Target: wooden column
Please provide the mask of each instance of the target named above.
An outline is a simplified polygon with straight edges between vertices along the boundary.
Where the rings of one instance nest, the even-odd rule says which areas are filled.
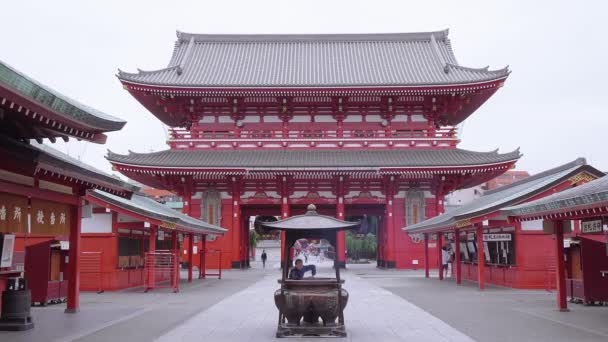
[[[81,231],[82,212],[83,200],[80,196],[76,205],[72,210],[72,217],[70,230],[69,243],[70,245],[68,255],[68,282],[67,305],[64,313],[75,313],[79,312],[79,280],[81,239],[80,237]]]
[[[236,269],[241,268],[241,263],[242,249],[245,246],[242,246],[241,231],[242,227],[241,226],[240,198],[240,185],[237,178],[233,176],[231,179],[232,181],[232,230],[231,228],[232,236],[232,261],[231,268]]]
[[[149,232],[149,242],[148,253],[154,253],[156,250],[156,245],[158,226],[152,225],[150,225]],[[154,270],[148,270],[148,282],[150,285],[150,287],[154,287],[154,286],[155,281]],[[152,258],[148,261],[148,265],[153,265],[154,261],[152,256],[149,257]]]
[[[444,276],[443,274],[442,261],[442,249],[443,245],[442,242],[443,233],[439,232],[435,235],[437,235],[436,239],[437,253],[437,257],[438,261],[437,262],[439,270],[439,280],[443,280]]]
[[[430,269],[429,258],[429,248],[428,244],[429,238],[428,233],[424,233],[424,259],[425,273],[425,277],[428,278],[429,278],[429,274],[430,272],[429,267]]]
[[[563,221],[554,221],[555,233],[555,240],[556,262],[556,269],[557,301],[557,305],[559,310],[564,312],[568,311],[567,304],[567,297],[564,254],[564,247],[563,242],[564,238],[563,229]]]
[[[461,285],[462,281],[461,273],[462,264],[461,266],[460,247],[460,233],[458,229],[454,229],[453,236],[454,234],[454,247],[455,245],[454,251],[455,255],[454,256],[454,260],[452,272],[454,273],[455,272],[456,283],[457,285]]]
[[[193,254],[194,248],[194,236],[192,233],[188,234],[188,282],[192,282],[193,268],[193,263],[194,259]]]
[[[344,186],[344,176],[339,176],[337,180],[336,199],[337,197],[336,208],[336,218],[343,220],[345,219],[345,208],[344,197],[345,193]],[[346,262],[346,244],[345,233],[342,229],[341,231],[337,232],[336,249],[336,255],[337,261],[336,265],[341,268],[345,268]]]
[[[280,181],[281,207],[281,219],[285,219],[290,217],[290,204],[289,193],[288,180],[286,176],[282,176]],[[280,234],[281,240],[281,266],[285,261],[285,234],[282,230]]]
[[[477,224],[476,230],[477,246],[477,253],[478,275],[478,285],[480,290],[484,290],[485,286],[485,258],[484,251],[483,232],[483,228],[481,224]]]
[[[391,175],[386,179],[385,188],[385,258],[386,256],[385,265],[386,268],[395,268],[396,264],[395,242],[394,209],[394,196],[396,191],[395,186],[395,178]]]
[[[199,279],[204,279],[206,276],[206,235],[202,235],[201,238],[201,243],[200,258]]]
[[[183,203],[182,212],[188,216],[192,216],[192,194],[190,180],[188,180],[184,187],[182,198]]]

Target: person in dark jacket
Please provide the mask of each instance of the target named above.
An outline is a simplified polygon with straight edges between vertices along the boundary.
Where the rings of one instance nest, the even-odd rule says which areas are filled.
[[[309,271],[313,272],[312,273],[312,276],[316,275],[316,266],[314,265],[308,265],[304,266],[304,264],[302,260],[301,259],[297,259],[295,263],[295,267],[291,269],[290,273],[289,274],[289,279],[294,280],[301,280],[304,278],[304,274]]]
[[[265,268],[266,261],[267,259],[267,255],[265,251],[266,250],[263,250],[261,255],[261,259],[263,264],[263,268]]]

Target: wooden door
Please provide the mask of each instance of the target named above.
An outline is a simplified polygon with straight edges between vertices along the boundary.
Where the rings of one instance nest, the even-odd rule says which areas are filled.
[[[571,271],[570,278],[573,279],[581,279],[582,277],[581,253],[581,249],[580,246],[578,246],[572,245],[570,249]]]
[[[52,281],[56,281],[60,280],[61,264],[61,254],[59,250],[51,250],[50,271],[50,276],[49,280]]]

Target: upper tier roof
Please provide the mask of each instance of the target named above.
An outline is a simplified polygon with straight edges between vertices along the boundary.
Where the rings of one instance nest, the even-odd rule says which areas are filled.
[[[487,67],[478,69],[459,66],[453,53],[447,30],[434,32],[381,34],[251,35],[214,35],[177,32],[177,39],[171,60],[167,68],[153,71],[141,71],[134,73],[119,71],[118,77],[123,81],[150,85],[184,87],[350,87],[373,86],[426,86],[481,83],[505,78],[509,75],[508,68],[489,71]]]
[[[441,215],[434,217],[413,225],[403,228],[406,232],[411,233],[426,232],[453,227],[457,222],[489,214],[507,206],[523,202],[561,183],[571,177],[581,172],[585,171],[599,177],[603,174],[596,169],[586,164],[585,158],[580,158],[574,161],[540,173],[511,184],[484,193],[480,198],[469,203],[453,209]]]
[[[495,151],[489,152],[476,152],[459,149],[396,149],[392,150],[254,150],[250,151],[240,150],[167,150],[150,153],[136,153],[130,152],[127,156],[109,152],[107,158],[114,163],[136,166],[166,168],[187,168],[191,169],[202,168],[294,168],[357,167],[375,168],[380,167],[411,167],[418,168],[449,167],[453,166],[458,167],[489,165],[516,161],[521,156],[519,150],[504,154],[500,154]]]
[[[27,100],[32,102],[46,111],[47,113],[40,112],[41,115],[49,116],[56,115],[55,119],[62,119],[67,126],[71,123],[88,128],[92,131],[103,132],[120,130],[127,122],[87,106],[56,91],[31,78],[5,63],[0,60],[0,87]],[[27,107],[28,105],[24,103],[16,103],[20,106]]]

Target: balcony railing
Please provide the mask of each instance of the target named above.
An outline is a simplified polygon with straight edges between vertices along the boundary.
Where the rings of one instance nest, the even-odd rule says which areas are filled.
[[[346,130],[340,135],[337,130],[293,130],[285,132],[281,130],[256,130],[222,131],[198,130],[194,131],[178,128],[169,129],[169,141],[195,142],[200,141],[224,141],[228,140],[232,141],[245,140],[275,140],[279,141],[300,140],[355,140],[388,139],[443,140],[457,140],[457,131],[455,127],[432,130],[394,130],[390,131],[382,130],[366,130],[362,129]]]

